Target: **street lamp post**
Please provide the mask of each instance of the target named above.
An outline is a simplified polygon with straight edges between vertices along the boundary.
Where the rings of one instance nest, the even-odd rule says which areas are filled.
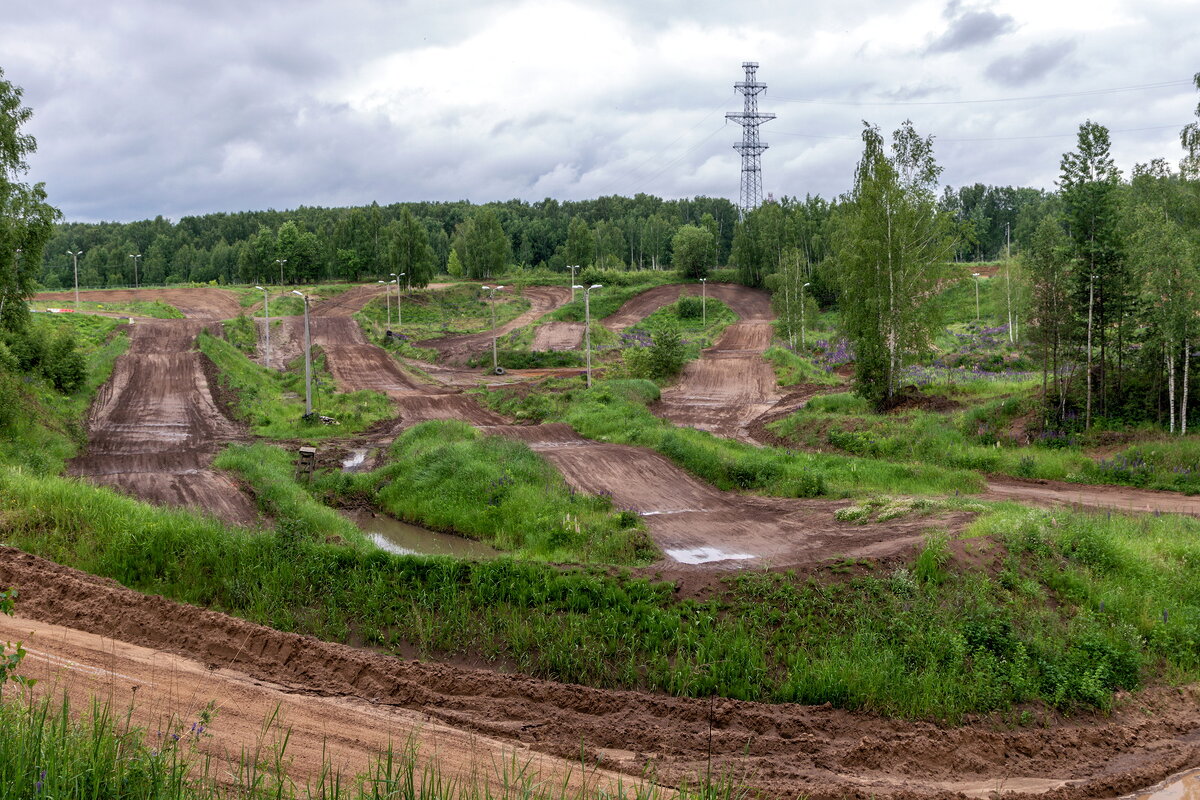
[[[282,258],[280,259],[276,259],[276,261],[279,265],[280,271],[280,283],[281,289],[284,285],[284,275],[283,266],[287,261],[287,259]]]
[[[385,299],[387,311],[387,326],[389,330],[391,326],[390,305],[390,281],[380,280],[376,282],[385,286]]]
[[[256,286],[255,288],[263,291],[264,295],[265,342],[264,361],[264,367],[270,368],[270,333],[269,302],[268,291],[264,287]]]
[[[586,288],[581,285],[573,285],[573,289],[585,289],[585,341],[586,363],[586,373],[587,387],[591,389],[592,383],[591,356],[590,337],[590,290],[602,288],[602,285],[596,284]]]
[[[399,278],[406,276],[406,271],[398,274],[391,272],[391,276],[395,279],[391,282],[396,284],[397,302],[397,328],[399,328],[402,324],[401,298],[399,284]]]
[[[807,282],[802,285],[800,301],[801,307],[801,349],[805,349],[805,316],[806,296],[805,289],[812,284]]]
[[[706,288],[707,278],[699,278],[702,285],[702,324],[706,326]]]
[[[972,274],[975,280],[976,317],[977,322],[980,318],[979,282],[980,273],[976,272]]]
[[[138,274],[138,267],[143,254],[129,254],[134,263],[134,267],[135,289],[140,288],[140,284]]]
[[[489,292],[489,296],[491,308],[492,324],[492,340],[493,362],[493,374],[498,373],[498,362],[496,332],[496,319],[494,305],[494,296],[496,291],[505,289],[503,285],[492,287],[484,285],[482,289]]]
[[[312,379],[311,356],[311,342],[309,318],[309,298],[300,291],[292,290],[293,294],[300,296],[304,301],[304,325],[305,347],[305,378],[306,388],[305,417],[310,416],[312,412]]]
[[[66,251],[68,255],[71,255],[73,259],[74,273],[74,284],[75,304],[76,310],[78,310],[79,302],[78,271],[78,256],[82,254],[82,251]]]

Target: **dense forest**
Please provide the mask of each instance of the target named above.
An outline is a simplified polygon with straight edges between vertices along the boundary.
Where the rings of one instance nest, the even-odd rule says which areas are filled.
[[[291,211],[254,211],[185,217],[176,222],[159,218],[128,223],[61,223],[46,249],[39,280],[47,289],[73,286],[71,251],[79,252],[79,286],[106,287],[216,281],[223,284],[280,280],[288,283],[330,279],[359,280],[405,269],[413,263],[409,249],[429,245],[429,271],[484,276],[490,269],[474,266],[474,246],[490,248],[501,268],[511,264],[562,271],[570,264],[608,268],[664,269],[674,266],[673,239],[682,226],[693,225],[711,233],[710,266],[737,265],[748,284],[757,285],[783,261],[799,257],[816,264],[828,254],[825,225],[837,203],[814,197],[767,202],[740,223],[737,206],[720,197],[671,200],[640,194],[632,198],[613,196],[578,202],[543,201],[531,203],[515,200],[478,206],[466,202],[394,204],[347,208],[302,207]],[[1048,197],[1040,190],[976,185],[945,193],[942,206],[961,222],[960,260],[994,259],[1005,251],[1007,224],[1016,243],[1027,240]]]

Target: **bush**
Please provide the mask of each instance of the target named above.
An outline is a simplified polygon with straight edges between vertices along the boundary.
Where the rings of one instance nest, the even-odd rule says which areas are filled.
[[[681,319],[701,319],[704,312],[704,302],[702,298],[691,296],[681,296],[675,304],[675,311],[677,316]]]

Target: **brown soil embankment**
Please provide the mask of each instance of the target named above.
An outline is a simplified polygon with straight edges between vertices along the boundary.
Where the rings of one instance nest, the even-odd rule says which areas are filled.
[[[31,650],[25,672],[72,691],[79,709],[90,691],[111,697],[120,708],[136,693],[145,713],[189,715],[215,698],[220,709],[204,748],[237,754],[240,744],[257,740],[257,728],[279,704],[291,732],[296,777],[313,776],[323,746],[341,763],[360,766],[375,748],[414,734],[427,755],[438,748],[451,775],[514,751],[550,776],[563,774],[582,749],[607,770],[593,779],[615,783],[614,772],[635,780],[648,772],[666,784],[693,783],[710,768],[770,797],[895,798],[1038,796],[1062,800],[1118,796],[1155,783],[1200,761],[1200,709],[1195,688],[1156,689],[1122,699],[1111,716],[1082,713],[1067,719],[1048,715],[1039,726],[1014,726],[990,719],[973,720],[961,727],[897,720],[825,707],[669,697],[648,692],[603,690],[438,664],[408,661],[265,628],[228,616],[146,595],[5,547],[0,550],[0,585],[19,588],[21,619],[0,619],[0,639],[24,639]]]
[[[229,477],[208,468],[221,444],[244,437],[242,431],[223,414],[214,399],[202,356],[194,347],[196,336],[208,323],[186,320],[156,320],[137,323],[131,328],[129,349],[116,362],[111,379],[99,390],[88,416],[88,444],[85,452],[68,463],[68,473],[119,489],[154,504],[194,507],[236,524],[248,524],[258,519],[254,504]]]
[[[530,302],[531,307],[516,318],[496,328],[495,336],[501,336],[529,324],[570,301],[570,289],[565,287],[531,286],[523,289],[520,294]],[[434,349],[439,353],[439,361],[450,364],[461,364],[491,346],[493,332],[490,330],[476,334],[466,334],[441,337],[417,342],[419,347]]]
[[[194,288],[128,289],[94,290],[81,291],[79,297],[81,301],[96,302],[152,302],[157,300],[175,307],[189,319],[230,319],[239,315],[244,309],[240,306],[238,294],[227,290],[205,287]],[[73,291],[39,292],[34,298],[39,302],[57,302],[69,307],[76,297]]]

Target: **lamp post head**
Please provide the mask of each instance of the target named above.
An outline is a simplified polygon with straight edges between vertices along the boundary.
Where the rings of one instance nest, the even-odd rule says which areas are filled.
[[[266,289],[264,287],[258,286],[256,284],[255,288],[261,291],[264,291],[265,293]]]
[[[982,275],[981,274],[977,272],[975,273],[973,273],[973,277],[978,278]]]
[[[303,298],[307,301],[307,299],[305,295],[301,292],[297,290],[292,290],[292,293],[297,295]]]
[[[572,287],[570,288],[577,289],[585,289],[585,287],[581,285],[572,285]]]
[[[810,286],[812,286],[812,284],[811,283],[807,283],[800,287],[802,289],[806,289]]]
[[[390,283],[392,282],[386,282],[382,280],[378,280],[377,283],[379,284],[383,284]]]
[[[588,292],[589,290],[603,288],[602,285],[598,284],[594,284],[588,288]]]

